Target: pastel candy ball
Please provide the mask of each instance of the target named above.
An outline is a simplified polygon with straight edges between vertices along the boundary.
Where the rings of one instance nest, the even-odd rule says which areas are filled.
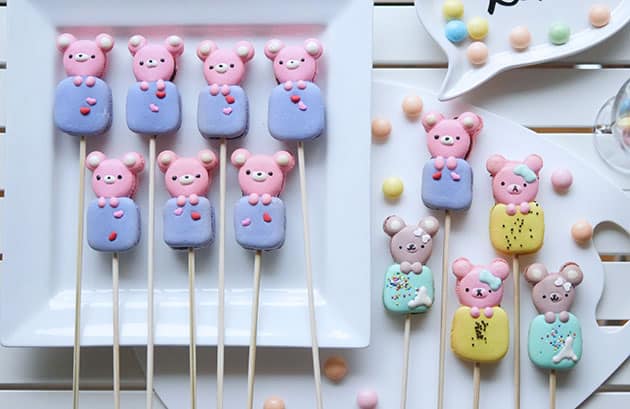
[[[557,45],[561,45],[566,44],[569,40],[571,33],[570,27],[566,24],[562,23],[555,23],[550,27],[549,34],[549,38],[552,44]]]
[[[571,231],[572,238],[579,244],[583,244],[591,240],[593,235],[593,227],[588,221],[584,220],[580,220],[572,226]]]
[[[409,95],[404,98],[402,104],[402,109],[406,116],[413,119],[419,117],[423,109],[423,100],[419,96],[415,95]]]
[[[396,177],[390,177],[385,179],[382,186],[382,191],[386,198],[391,199],[396,199],[400,197],[403,192],[404,188],[403,182],[400,178]]]
[[[371,128],[373,137],[378,140],[383,141],[387,140],[391,132],[392,128],[391,122],[387,119],[383,118],[376,118],[372,120]]]
[[[281,398],[274,396],[267,398],[264,403],[263,409],[285,409],[286,407],[284,402]]]
[[[448,20],[459,19],[463,16],[464,12],[464,3],[460,0],[446,0],[443,5],[442,9],[444,17]]]
[[[468,21],[467,27],[468,33],[471,39],[476,40],[480,40],[484,39],[487,35],[489,30],[489,25],[488,20],[480,17],[474,17]]]
[[[489,52],[487,47],[484,43],[480,42],[474,42],[470,44],[466,52],[467,57],[470,63],[477,66],[485,64],[487,61]]]
[[[342,381],[345,377],[348,371],[347,363],[343,357],[339,356],[331,356],[325,361],[324,366],[324,372],[325,376],[333,382],[338,383]]]
[[[531,34],[527,27],[523,26],[517,26],[511,30],[509,37],[510,44],[514,50],[521,51],[527,49],[531,43]]]
[[[624,131],[626,131],[630,130],[630,116],[626,116],[626,117],[620,119],[616,122],[618,127]]]
[[[573,180],[573,176],[569,169],[564,168],[560,168],[553,171],[551,178],[552,185],[554,189],[559,192],[564,192],[568,190],[572,184]]]
[[[357,395],[357,404],[360,409],[373,409],[377,407],[378,401],[378,395],[374,390],[370,389],[364,389],[359,391]]]
[[[458,43],[466,39],[468,35],[468,31],[464,22],[460,20],[451,20],[446,24],[445,29],[445,34],[448,40],[454,43]]]
[[[630,98],[626,98],[628,99],[624,99],[620,104],[619,111],[620,115],[624,116],[625,115],[630,115]]]
[[[589,21],[593,27],[600,28],[605,26],[610,22],[611,12],[609,6],[600,4],[595,4],[590,8],[589,13]]]

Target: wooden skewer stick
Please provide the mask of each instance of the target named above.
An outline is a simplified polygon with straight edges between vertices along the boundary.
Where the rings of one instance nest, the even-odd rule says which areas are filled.
[[[301,197],[304,240],[304,246],[306,266],[307,296],[308,294],[309,315],[310,327],[313,370],[316,393],[316,409],[323,409],[322,398],[320,365],[315,308],[311,252],[310,234],[308,210],[308,202],[306,180],[304,147],[303,142],[298,141],[298,163]]]
[[[196,308],[195,295],[195,254],[193,248],[189,248],[188,253],[189,302],[189,356],[190,378],[191,409],[196,409],[197,405],[197,376],[196,343],[196,323],[195,312]]]
[[[254,262],[254,278],[253,293],[251,317],[249,354],[248,371],[248,388],[247,409],[253,409],[253,407],[255,372],[256,358],[257,334],[259,307],[260,292],[261,280],[261,250],[257,250],[255,253]]]
[[[513,258],[513,264],[512,268],[514,287],[514,336],[513,340],[514,358],[514,409],[520,409],[520,275],[518,254],[515,254]]]
[[[550,399],[549,403],[550,405],[550,409],[555,409],[556,407],[556,387],[557,381],[556,372],[555,370],[551,370],[549,374],[549,385]]]
[[[480,395],[480,363],[475,361],[473,369],[473,409],[479,409]]]
[[[86,141],[85,136],[81,136],[79,143],[79,187],[78,191],[77,228],[76,257],[75,317],[74,324],[73,374],[73,409],[79,409],[79,391],[80,369],[80,347],[81,325],[81,308],[83,256],[84,222],[85,196],[85,171]]]
[[[222,138],[220,143],[219,174],[220,195],[219,210],[220,214],[219,225],[218,285],[218,307],[217,330],[217,409],[223,409],[224,373],[224,355],[225,333],[225,253],[226,190],[226,176],[227,144],[226,139]]]
[[[408,374],[409,360],[410,339],[411,320],[412,314],[407,314],[405,318],[404,326],[403,349],[403,361],[401,395],[401,409],[406,409],[407,397]]]
[[[120,347],[119,310],[119,256],[117,252],[112,253],[112,290],[113,312],[113,381],[114,403],[114,409],[120,409],[120,355],[119,351]]]
[[[442,409],[444,405],[444,390],[445,368],[446,333],[447,325],[447,302],[448,278],[449,256],[449,242],[451,226],[451,215],[449,210],[445,210],[443,246],[442,271],[441,294],[441,322],[440,337],[439,360],[439,373],[438,396],[438,409]]]
[[[153,405],[153,388],[154,366],[154,252],[155,208],[155,183],[156,161],[156,136],[152,136],[149,140],[149,186],[148,209],[147,268],[147,353],[146,376],[146,409],[152,409]]]

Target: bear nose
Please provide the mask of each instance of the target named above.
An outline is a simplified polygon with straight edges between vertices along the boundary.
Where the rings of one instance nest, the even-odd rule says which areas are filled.
[[[294,59],[287,61],[286,66],[287,68],[291,70],[296,69],[300,66],[300,61],[298,60],[292,60]]]
[[[449,146],[454,144],[455,140],[455,138],[449,135],[442,135],[444,136],[440,137],[440,142],[444,145]]]
[[[179,177],[179,183],[182,185],[189,185],[193,183],[194,179],[193,175],[186,174]]]
[[[483,298],[486,296],[485,291],[483,288],[474,288],[473,291],[473,297],[478,298]]]
[[[255,171],[253,172],[252,173],[252,179],[253,179],[258,182],[264,182],[267,178],[267,173],[262,171]]]
[[[228,64],[221,63],[216,65],[215,66],[215,71],[219,73],[223,73],[227,72],[228,68]]]
[[[560,295],[559,294],[554,292],[550,296],[550,300],[555,303],[559,302],[561,299]]]
[[[84,62],[88,60],[89,58],[88,54],[84,53],[78,53],[74,55],[74,60],[78,62]]]
[[[146,62],[146,66],[149,68],[153,68],[158,66],[158,60],[150,59]]]
[[[417,250],[417,246],[413,243],[408,243],[406,246],[407,251],[412,253],[416,251]]]
[[[511,194],[519,194],[521,190],[520,186],[516,184],[510,184],[508,187],[508,192]]]
[[[106,175],[104,178],[104,182],[107,184],[111,184],[115,183],[116,177],[112,175]]]

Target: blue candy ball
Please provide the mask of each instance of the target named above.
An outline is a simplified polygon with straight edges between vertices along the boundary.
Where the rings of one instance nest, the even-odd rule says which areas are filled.
[[[620,116],[626,116],[630,114],[630,98],[627,98],[620,103],[619,108],[619,112]]]
[[[446,24],[445,29],[445,34],[448,40],[454,43],[458,43],[464,40],[468,37],[468,31],[466,25],[463,21],[459,20],[451,20]]]

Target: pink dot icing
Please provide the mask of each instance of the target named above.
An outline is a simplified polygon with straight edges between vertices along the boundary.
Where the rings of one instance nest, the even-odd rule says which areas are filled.
[[[564,168],[560,168],[562,169],[557,169],[553,171],[551,178],[552,185],[554,189],[559,192],[563,192],[568,190],[571,186],[573,182],[573,178],[572,174],[569,169]]]

